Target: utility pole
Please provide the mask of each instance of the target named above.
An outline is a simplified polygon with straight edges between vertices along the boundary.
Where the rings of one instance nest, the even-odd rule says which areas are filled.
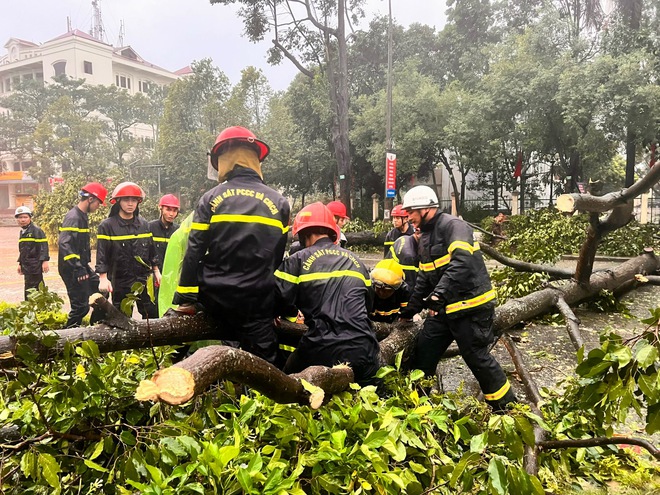
[[[386,158],[384,206],[384,218],[387,210],[391,210],[393,201],[388,195],[387,166],[387,153],[393,153],[393,145],[391,136],[392,116],[392,9],[391,0],[388,0],[389,15],[388,22],[388,53],[387,80],[386,125]]]

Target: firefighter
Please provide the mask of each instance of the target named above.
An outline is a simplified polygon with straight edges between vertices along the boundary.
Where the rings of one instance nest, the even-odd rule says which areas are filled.
[[[375,375],[379,368],[379,345],[369,320],[368,309],[372,303],[373,296],[368,272],[363,264],[353,253],[334,244],[339,234],[339,227],[335,222],[331,211],[321,203],[317,202],[306,206],[296,216],[293,227],[293,235],[297,233],[304,248],[284,260],[275,274],[277,282],[277,308],[279,314],[290,319],[294,318],[300,309],[308,328],[295,350],[288,359],[284,368],[284,373],[295,373],[313,365],[333,366],[340,363],[349,363],[353,370],[356,382],[363,384],[374,383]]]
[[[408,213],[410,222],[422,231],[420,242],[420,272],[409,304],[401,313],[402,318],[409,319],[424,308],[428,308],[430,312],[418,337],[414,366],[433,376],[439,360],[452,341],[456,340],[460,353],[480,385],[487,403],[497,410],[502,410],[516,399],[509,382],[500,365],[489,352],[489,345],[494,341],[493,320],[496,297],[478,243],[474,242],[472,229],[463,220],[440,211],[438,199],[433,189],[427,186],[415,186],[404,195],[403,207]]]
[[[393,259],[385,259],[378,262],[370,274],[371,281],[376,296],[374,300],[373,310],[369,313],[372,321],[391,323],[395,321],[400,315],[400,310],[404,309],[408,304],[410,293],[407,285],[404,280],[404,271],[397,261]]]
[[[159,201],[160,218],[149,222],[149,228],[153,236],[153,240],[156,250],[156,255],[158,259],[158,266],[161,276],[163,272],[163,265],[168,244],[171,236],[179,228],[179,224],[173,223],[178,216],[180,208],[180,203],[178,198],[172,194],[165,194]],[[158,286],[155,289],[155,297],[156,305],[158,308]]]
[[[332,212],[336,223],[339,228],[340,236],[339,243],[341,247],[345,248],[347,244],[347,239],[345,235],[342,230],[345,224],[351,220],[347,215],[347,211],[346,207],[342,202],[338,201],[332,201],[327,204],[327,208]]]
[[[414,289],[419,269],[419,263],[418,246],[421,233],[421,229],[414,229],[413,235],[404,235],[398,238],[390,248],[385,258],[388,259],[394,259],[400,265],[404,272],[404,278],[411,295]]]
[[[58,272],[66,287],[71,307],[66,324],[66,328],[80,326],[89,309],[89,296],[99,291],[99,277],[90,266],[91,259],[90,232],[88,214],[96,212],[101,205],[105,206],[105,200],[108,194],[106,188],[98,182],[91,182],[82,187],[79,192],[77,205],[67,212],[59,229],[58,246]],[[96,323],[93,316],[91,323]]]
[[[34,289],[38,289],[40,284],[44,282],[43,274],[49,272],[49,257],[48,242],[44,231],[32,222],[32,212],[28,206],[20,206],[15,211],[15,217],[18,224],[21,228],[19,236],[19,252],[17,273],[24,276],[24,296],[26,301],[28,298],[28,291]]]
[[[261,163],[269,153],[269,147],[246,128],[236,126],[225,129],[219,134],[209,155],[212,167],[217,170],[220,184],[203,195],[196,208],[178,286],[173,299],[180,312],[194,313],[199,302],[207,314],[223,324],[218,337],[223,340],[238,341],[241,348],[272,363],[276,362],[278,347],[273,325],[275,270],[283,258],[289,228],[290,206],[282,195],[264,184]]]
[[[153,273],[154,286],[160,285],[160,272],[153,237],[148,223],[139,213],[139,204],[145,199],[145,194],[141,187],[132,182],[123,182],[116,186],[112,193],[110,201],[112,205],[109,217],[102,221],[98,226],[96,270],[100,277],[99,290],[112,293],[112,304],[121,310],[121,303],[131,291],[132,285],[138,282],[146,287],[137,298],[137,307],[143,318],[157,318],[156,305],[152,302],[146,286],[148,277]]]
[[[391,212],[392,222],[394,227],[387,233],[384,245],[384,258],[387,258],[391,247],[397,239],[403,236],[410,236],[414,234],[414,228],[408,221],[408,214],[402,209],[401,205],[397,205],[392,208]]]

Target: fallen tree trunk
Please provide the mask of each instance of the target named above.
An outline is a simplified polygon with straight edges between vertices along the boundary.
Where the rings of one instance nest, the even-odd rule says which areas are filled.
[[[385,232],[376,235],[373,231],[364,231],[362,232],[345,232],[344,234],[346,237],[348,247],[352,246],[359,245],[383,247],[385,240],[386,236]]]
[[[157,371],[152,379],[141,381],[135,397],[140,400],[162,401],[171,405],[183,404],[195,396],[205,391],[211,384],[221,380],[230,380],[245,384],[269,397],[279,403],[296,403],[316,409],[322,405],[325,397],[347,389],[355,377],[350,367],[341,365],[330,368],[322,366],[312,366],[297,374],[287,375],[271,364],[253,354],[231,347],[214,345],[201,348],[188,358],[173,366]],[[303,380],[313,385],[309,390],[303,385]]]

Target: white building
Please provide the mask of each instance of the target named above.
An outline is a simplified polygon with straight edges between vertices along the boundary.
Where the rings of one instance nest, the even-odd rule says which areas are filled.
[[[131,93],[146,92],[155,85],[169,85],[181,75],[188,73],[189,67],[176,72],[171,72],[146,61],[130,46],[115,47],[75,28],[60,36],[40,44],[11,37],[4,46],[6,53],[0,56],[0,96],[7,96],[21,81],[36,80],[48,84],[54,76],[65,75],[75,79],[85,79],[87,84],[100,85],[116,85]],[[0,211],[6,213],[23,204],[30,205],[32,195],[38,191],[37,183],[26,173],[31,164],[30,160],[18,161],[13,155],[3,154],[0,149]],[[152,137],[152,128],[138,124],[131,130],[136,137]]]

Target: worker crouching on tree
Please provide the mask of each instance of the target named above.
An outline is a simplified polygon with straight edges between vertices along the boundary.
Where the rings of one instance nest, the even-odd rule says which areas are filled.
[[[391,248],[396,240],[403,236],[410,236],[414,234],[415,229],[408,221],[408,214],[402,209],[401,205],[397,205],[392,208],[391,213],[392,221],[394,228],[387,233],[384,243],[384,258],[387,258]]]
[[[34,289],[38,289],[40,284],[44,282],[43,274],[49,272],[49,257],[48,242],[44,231],[32,222],[32,212],[29,207],[21,206],[15,210],[15,217],[18,224],[21,228],[19,236],[19,249],[18,266],[17,270],[18,274],[24,276],[24,299],[28,300],[28,291]]]
[[[415,186],[404,195],[403,208],[409,213],[409,220],[423,232],[420,241],[420,270],[412,297],[407,308],[401,311],[402,318],[409,319],[424,308],[428,308],[430,312],[418,337],[414,367],[421,369],[428,375],[434,375],[439,359],[455,339],[464,360],[478,381],[487,401],[496,411],[517,400],[500,365],[488,351],[489,345],[495,340],[492,327],[496,294],[492,287],[478,243],[474,242],[472,229],[462,220],[438,210],[438,199],[434,191],[428,186]]]
[[[264,184],[261,163],[269,152],[268,146],[247,129],[237,126],[222,130],[210,153],[211,164],[218,172],[218,179],[221,183],[203,195],[196,208],[178,286],[173,300],[181,312],[194,313],[196,303],[201,303],[205,311],[218,322],[220,339],[240,342],[240,347],[272,363],[276,361],[278,346],[272,322],[274,307],[275,270],[283,258],[289,228],[290,208],[286,198]]]
[[[134,182],[122,182],[114,189],[110,201],[112,205],[109,217],[101,222],[98,227],[96,269],[100,277],[99,290],[111,292],[113,306],[121,310],[121,303],[131,291],[132,285],[138,282],[146,286],[148,278],[153,271],[154,285],[159,286],[161,277],[156,252],[148,222],[139,213],[139,204],[145,199],[145,192]],[[157,311],[145,287],[137,299],[138,310],[143,318],[157,318]]]
[[[407,285],[404,281],[404,273],[400,265],[394,259],[386,259],[378,262],[370,275],[372,285],[376,295],[370,317],[372,321],[391,323],[397,319],[400,315],[400,311],[407,306],[410,295]]]
[[[158,261],[158,267],[161,274],[163,273],[163,265],[168,244],[173,233],[178,230],[179,224],[173,223],[179,214],[180,207],[180,203],[178,198],[172,194],[165,194],[159,201],[160,218],[149,222],[149,228],[152,234]],[[155,287],[155,296],[156,306],[158,309],[158,297],[159,287]]]
[[[58,246],[58,271],[66,287],[71,307],[66,324],[66,328],[80,326],[83,319],[89,311],[89,296],[99,291],[99,276],[90,268],[91,257],[90,232],[88,215],[98,210],[101,205],[105,205],[105,200],[107,196],[107,189],[98,182],[91,182],[82,187],[78,196],[78,204],[71,209],[65,216],[59,229]],[[96,319],[93,314],[91,324],[95,323]]]
[[[333,366],[342,363],[350,364],[357,382],[363,384],[375,383],[374,378],[379,368],[379,346],[368,316],[368,308],[372,303],[373,294],[368,273],[362,262],[352,253],[335,244],[339,230],[329,209],[319,202],[304,207],[296,216],[292,233],[298,235],[304,248],[284,260],[276,272],[278,313],[290,319],[294,318],[300,309],[308,328],[283,368],[286,373],[295,373],[313,365]]]

